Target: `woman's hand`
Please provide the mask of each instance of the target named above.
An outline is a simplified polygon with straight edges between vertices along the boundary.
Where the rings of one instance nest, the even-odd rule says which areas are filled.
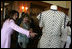
[[[30,37],[34,38],[35,36],[36,34],[37,36],[37,33],[31,32],[30,33]]]

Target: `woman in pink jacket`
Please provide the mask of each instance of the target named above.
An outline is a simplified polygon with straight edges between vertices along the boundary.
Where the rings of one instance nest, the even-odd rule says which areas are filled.
[[[1,48],[10,48],[11,39],[11,35],[13,32],[13,30],[17,31],[23,34],[27,35],[27,37],[31,37],[29,36],[33,37],[37,34],[32,32],[31,32],[20,27],[15,24],[15,21],[18,16],[17,15],[17,11],[13,10],[10,12],[10,18],[9,18],[6,20],[5,21],[2,27],[1,32]]]

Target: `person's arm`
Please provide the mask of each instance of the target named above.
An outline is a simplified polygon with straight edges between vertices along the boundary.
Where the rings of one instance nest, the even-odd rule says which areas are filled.
[[[42,14],[39,14],[37,17],[37,18],[39,21],[39,27],[42,28],[44,27],[43,17]]]
[[[27,37],[31,37],[29,35],[29,31],[22,28],[15,24],[16,23],[12,20],[10,20],[10,27],[16,31],[23,34],[27,35]]]
[[[69,31],[71,34],[71,28],[69,26]]]
[[[61,48],[64,48],[64,46],[67,39],[67,35],[68,33],[67,33],[67,26],[66,26],[68,21],[66,17],[66,21],[64,25],[64,18],[63,18],[62,23],[61,23],[62,25],[61,25],[61,33],[63,33],[61,34]],[[64,26],[65,25],[65,26]]]
[[[15,24],[16,23],[12,20],[11,19],[10,26],[10,27],[16,31],[18,31],[20,33],[27,35],[27,37],[35,37],[35,35],[38,35],[36,33],[26,30],[22,28]]]
[[[71,29],[69,25],[68,30],[68,35],[71,35]]]
[[[61,36],[61,40],[65,42],[67,39],[67,27],[66,26],[69,20],[68,16],[66,16],[65,29],[64,26],[64,17],[63,19],[61,27],[61,31],[62,35]]]

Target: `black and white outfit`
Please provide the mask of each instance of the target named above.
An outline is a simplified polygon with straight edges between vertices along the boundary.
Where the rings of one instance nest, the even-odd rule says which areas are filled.
[[[40,40],[38,44],[38,48],[61,48],[61,41],[65,41],[64,40],[66,41],[66,37],[67,35],[64,31],[63,33],[64,29],[64,22],[65,14],[63,12],[55,10],[47,10],[49,11],[45,11],[40,14],[37,16],[38,20],[40,20],[39,23],[39,27],[43,27],[42,31],[42,35]],[[66,22],[68,22],[68,16],[66,19]],[[60,37],[60,35],[61,35],[61,36]]]

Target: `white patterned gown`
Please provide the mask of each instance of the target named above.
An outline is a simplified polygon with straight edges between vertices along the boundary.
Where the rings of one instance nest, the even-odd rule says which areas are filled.
[[[40,40],[38,44],[38,48],[61,48],[61,41],[66,41],[67,34],[64,30],[64,22],[65,14],[64,13],[60,11],[49,10],[47,11],[42,12],[41,16],[40,17],[40,13],[37,17],[39,21],[40,19],[39,23],[39,27],[43,27],[42,31],[42,35]],[[66,24],[68,21],[68,15],[66,18]],[[61,35],[61,36],[60,37],[60,35]]]

